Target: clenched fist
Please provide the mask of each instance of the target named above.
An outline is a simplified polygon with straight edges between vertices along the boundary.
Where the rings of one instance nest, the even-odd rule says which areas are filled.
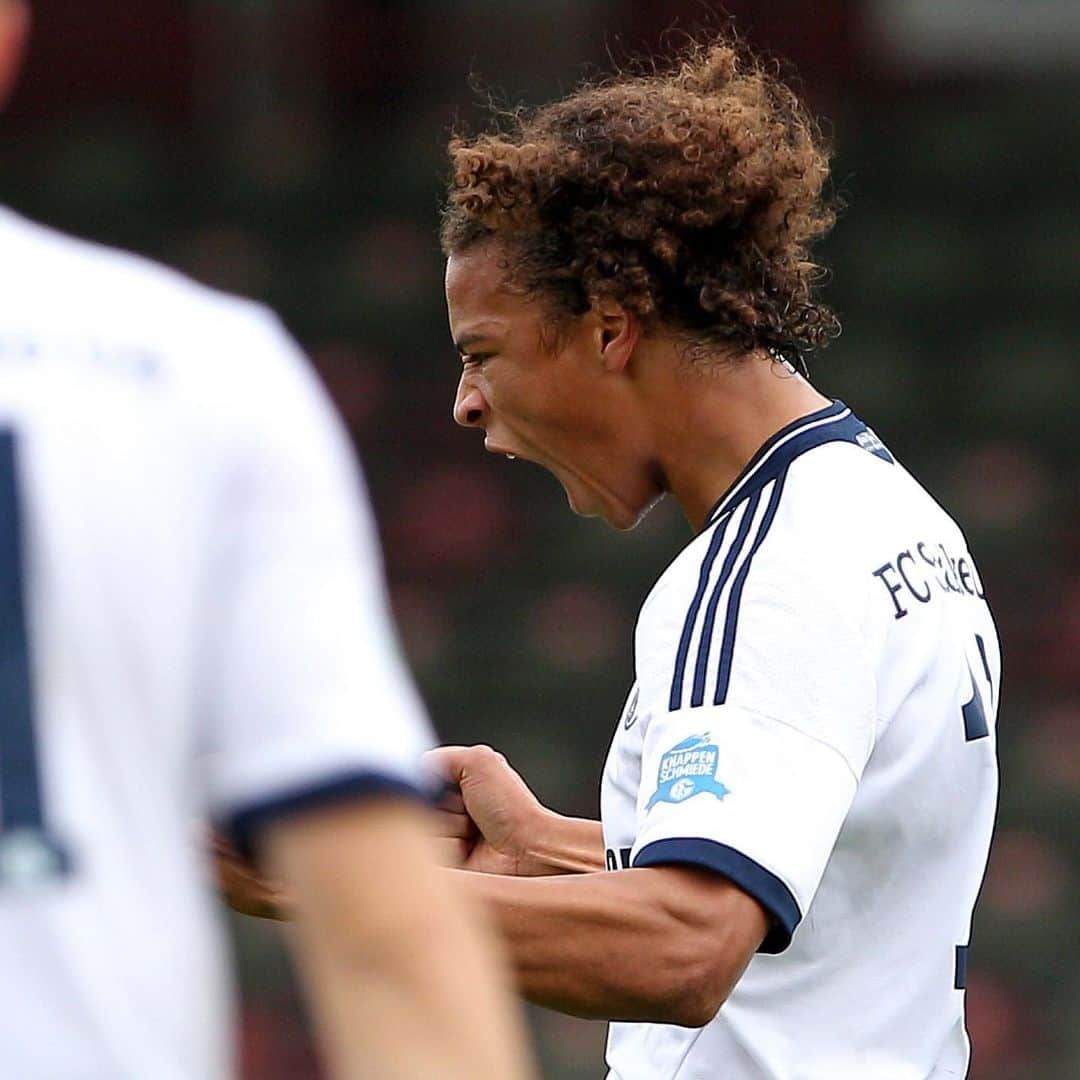
[[[552,868],[535,856],[537,841],[557,816],[543,806],[503,756],[486,745],[468,747],[452,746],[430,751],[427,757],[433,768],[456,788],[439,805],[437,830],[448,860],[465,869],[486,873],[516,876],[534,876],[552,873]]]

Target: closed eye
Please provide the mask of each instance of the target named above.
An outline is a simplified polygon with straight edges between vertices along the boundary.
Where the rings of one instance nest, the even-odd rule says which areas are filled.
[[[467,368],[473,366],[481,366],[486,360],[490,359],[493,354],[466,354],[461,357],[463,365]]]

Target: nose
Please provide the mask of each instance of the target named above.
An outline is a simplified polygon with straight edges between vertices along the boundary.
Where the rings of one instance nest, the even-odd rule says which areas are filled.
[[[482,424],[486,409],[486,404],[480,391],[475,385],[471,385],[467,376],[463,375],[459,383],[453,410],[454,419],[459,425],[467,427],[475,427]]]

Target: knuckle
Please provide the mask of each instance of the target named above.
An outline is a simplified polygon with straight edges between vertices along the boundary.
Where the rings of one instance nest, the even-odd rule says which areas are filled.
[[[487,765],[497,765],[506,764],[506,759],[504,755],[489,745],[485,744],[480,744],[473,748],[478,762]]]

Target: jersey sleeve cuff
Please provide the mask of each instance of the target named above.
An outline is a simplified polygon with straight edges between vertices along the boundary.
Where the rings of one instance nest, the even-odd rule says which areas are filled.
[[[279,792],[260,801],[249,803],[231,812],[222,823],[237,849],[247,859],[253,858],[259,833],[272,821],[313,809],[358,799],[385,797],[400,798],[430,804],[439,793],[428,791],[398,776],[377,771],[355,771],[324,778]]]
[[[782,953],[788,946],[801,917],[798,904],[787,885],[778,877],[750,858],[730,846],[704,838],[666,838],[649,843],[638,852],[632,864],[635,868],[668,865],[686,865],[700,867],[721,874],[758,902],[770,917],[770,927],[758,951],[770,954]]]

